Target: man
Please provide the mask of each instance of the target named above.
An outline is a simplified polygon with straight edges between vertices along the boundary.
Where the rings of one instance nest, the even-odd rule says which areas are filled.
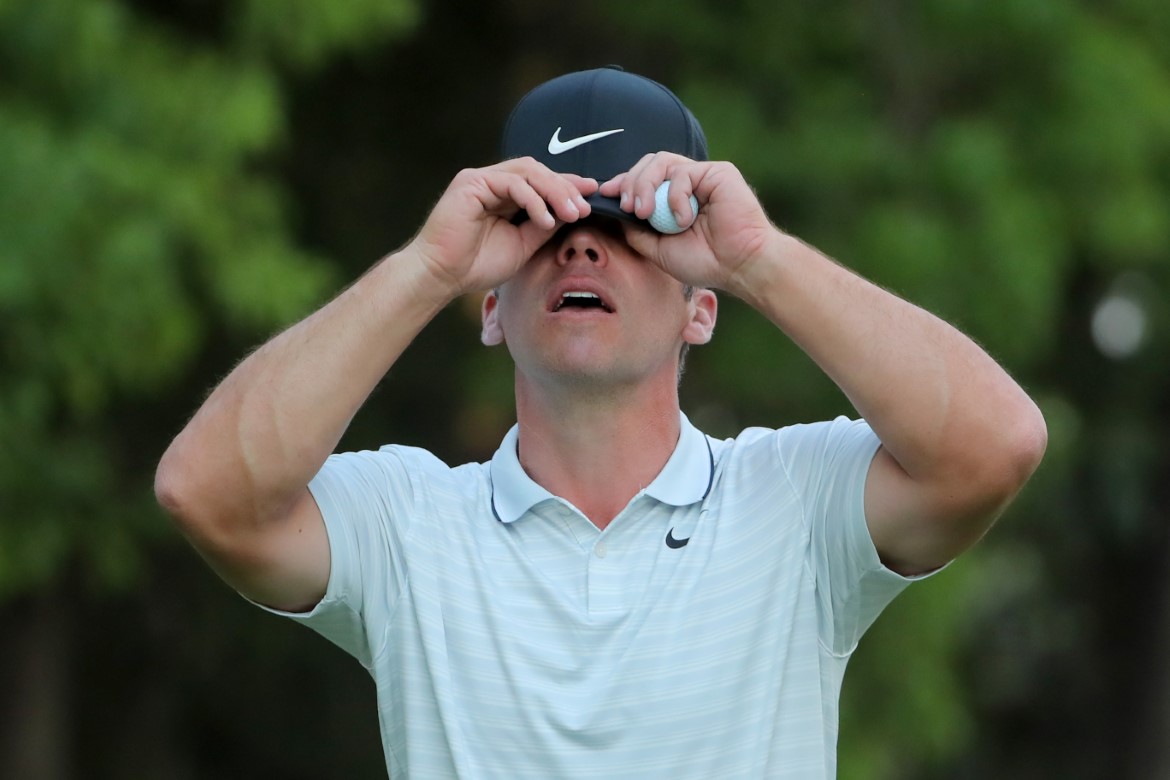
[[[159,499],[218,573],[248,598],[307,623],[355,656],[375,677],[387,767],[392,777],[779,777],[834,776],[838,696],[846,662],[866,627],[911,578],[936,570],[979,539],[1037,466],[1047,441],[1043,418],[1024,392],[976,345],[941,320],[861,279],[772,225],[740,173],[729,163],[706,161],[706,140],[690,112],[663,86],[615,68],[554,78],[521,100],[504,131],[504,163],[458,174],[410,245],[384,259],[334,301],[257,350],[224,380],[166,452],[156,477]],[[456,296],[483,289],[483,341],[507,345],[514,359],[517,423],[489,463],[449,467],[425,451],[399,446],[329,457],[354,413],[421,328]],[[862,419],[746,431],[724,442],[700,434],[679,411],[677,377],[683,348],[710,340],[716,319],[715,288],[745,299],[804,349],[850,398]],[[680,234],[660,235],[645,227],[664,180]]]

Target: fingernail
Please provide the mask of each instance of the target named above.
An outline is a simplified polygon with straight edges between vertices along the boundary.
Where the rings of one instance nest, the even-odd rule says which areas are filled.
[[[683,219],[679,212],[676,211],[672,211],[673,216],[675,221],[677,225],[682,225]]]
[[[577,204],[574,199],[571,198],[566,200],[566,204],[571,212],[579,216],[580,210]]]
[[[628,193],[622,192],[620,196],[620,207],[624,208],[628,201]]]
[[[634,208],[635,212],[641,209],[642,202],[640,196],[635,198],[635,204]]]

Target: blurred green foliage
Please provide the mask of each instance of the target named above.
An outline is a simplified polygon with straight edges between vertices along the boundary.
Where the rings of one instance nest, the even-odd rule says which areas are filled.
[[[222,776],[273,770],[287,777],[381,772],[374,707],[359,670],[315,639],[250,611],[212,581],[164,523],[150,493],[153,467],[162,449],[213,384],[256,342],[303,315],[411,234],[455,170],[494,160],[495,134],[512,102],[539,81],[563,71],[617,61],[671,85],[703,120],[713,155],[737,162],[778,224],[969,332],[1017,375],[1043,406],[1051,430],[1044,467],[996,531],[973,553],[897,600],[865,639],[847,675],[842,711],[841,777],[858,780],[928,777],[1154,777],[1158,714],[1170,712],[1170,681],[1161,670],[1170,635],[1168,516],[1170,404],[1170,18],[1157,0],[773,2],[769,0],[650,0],[556,7],[519,0],[489,4],[402,0],[199,2],[195,0],[0,0],[0,617],[13,637],[49,603],[97,639],[69,662],[71,712],[86,714],[96,696],[129,702],[100,724],[66,713],[60,736],[81,776],[128,776],[115,731],[147,728],[156,747],[135,769],[140,776]],[[509,360],[476,344],[475,300],[441,314],[355,421],[344,445],[363,448],[394,440],[429,447],[450,461],[487,457],[512,418]],[[851,413],[846,400],[806,357],[744,305],[723,299],[715,344],[692,352],[682,393],[691,418],[714,434]],[[1138,335],[1110,353],[1103,302],[1129,302]],[[278,732],[261,738],[245,713],[251,707]],[[102,672],[129,655],[142,663],[110,677]],[[0,717],[27,704],[0,701]]]
[[[336,275],[321,258],[297,245],[286,221],[286,191],[263,162],[287,132],[279,67],[286,61],[306,68],[334,51],[406,31],[416,15],[410,2],[371,2],[340,5],[257,1],[242,3],[232,37],[222,46],[201,45],[117,2],[9,2],[0,5],[0,67],[3,103],[0,126],[0,321],[4,325],[0,395],[0,492],[5,510],[0,527],[0,595],[43,584],[76,552],[84,556],[99,583],[123,583],[140,565],[138,535],[157,525],[157,512],[142,489],[148,475],[108,417],[113,403],[138,403],[167,390],[196,357],[216,322],[251,336],[301,315],[336,284]]]

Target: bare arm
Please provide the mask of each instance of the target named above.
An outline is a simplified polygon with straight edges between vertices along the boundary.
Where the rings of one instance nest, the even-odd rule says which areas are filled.
[[[276,337],[245,359],[215,390],[167,450],[156,474],[156,494],[194,545],[223,578],[247,596],[274,607],[302,610],[322,597],[329,574],[329,552],[321,515],[306,487],[340,439],[353,415],[385,372],[445,301],[435,291],[427,294],[420,264],[405,252],[387,258],[328,305]]]
[[[942,320],[851,273],[793,237],[778,233],[770,251],[746,270],[737,293],[784,330],[833,379],[875,431],[882,444],[870,468],[865,491],[865,511],[872,538],[886,566],[905,574],[922,573],[945,563],[978,541],[1036,468],[1046,446],[1046,428],[1038,408],[1010,376],[973,341]]]
[[[885,564],[902,574],[920,573],[940,566],[979,539],[1036,468],[1047,444],[1046,427],[1038,408],[1002,368],[969,338],[938,318],[859,277],[771,224],[739,172],[728,163],[691,161],[673,154],[648,155],[633,170],[601,185],[602,195],[622,194],[628,209],[645,218],[653,208],[653,191],[662,180],[671,180],[670,203],[690,230],[664,238],[643,230],[627,230],[627,238],[638,251],[683,282],[727,290],[763,313],[809,355],[843,391],[882,441],[865,483],[865,512],[871,535]],[[696,219],[686,200],[693,191],[701,206]]]
[[[493,286],[510,277],[554,233],[558,220],[571,221],[589,214],[582,196],[597,188],[594,181],[556,174],[530,160],[514,160],[491,168],[464,172],[455,179],[412,244],[385,259],[329,304],[268,342],[245,360],[217,387],[164,454],[156,473],[156,495],[196,548],[229,584],[256,601],[285,610],[303,610],[321,600],[328,582],[331,557],[322,517],[306,486],[333,451],[357,409],[417,334],[445,304],[461,293]],[[533,218],[517,227],[509,221],[519,208],[526,208]]]

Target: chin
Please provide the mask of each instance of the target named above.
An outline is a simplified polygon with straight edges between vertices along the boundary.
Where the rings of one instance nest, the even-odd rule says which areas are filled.
[[[628,386],[653,380],[653,375],[659,370],[669,375],[671,383],[675,381],[675,375],[666,364],[655,367],[662,355],[620,353],[613,347],[594,340],[569,340],[527,352],[527,357],[513,354],[513,359],[520,373],[533,378],[543,377],[545,380],[564,385],[597,388]]]
[[[639,385],[653,381],[655,372],[651,370],[649,361],[636,361],[632,360],[614,361],[611,356],[594,356],[590,359],[584,356],[580,359],[568,359],[562,355],[560,359],[545,365],[544,369],[549,378],[565,386],[590,389],[595,392]]]

